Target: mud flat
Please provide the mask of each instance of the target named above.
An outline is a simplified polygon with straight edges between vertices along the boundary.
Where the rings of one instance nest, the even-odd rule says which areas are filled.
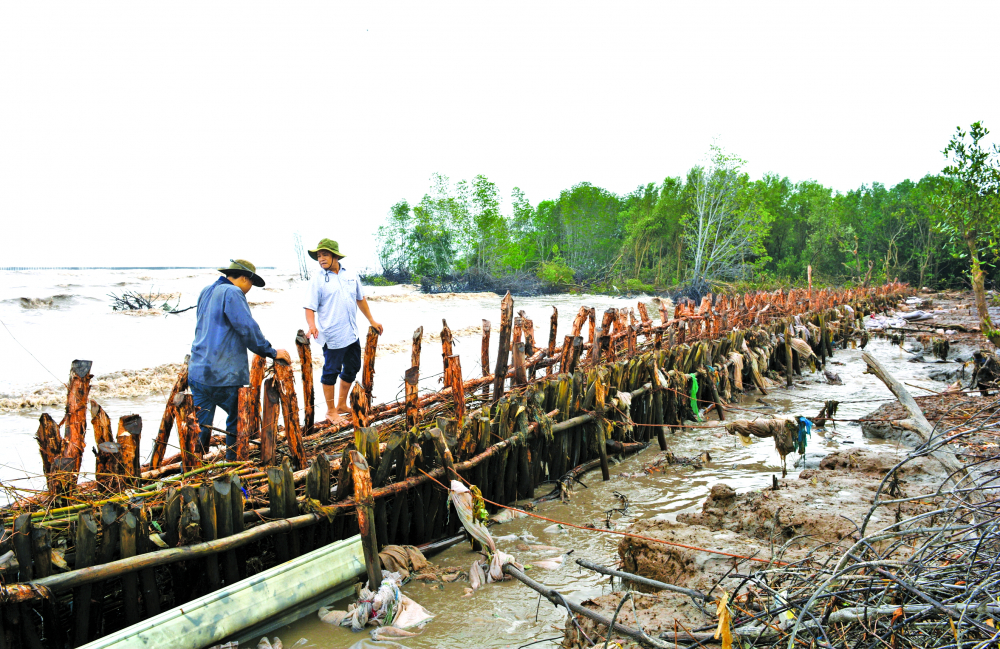
[[[701,598],[619,579],[617,590],[584,600],[583,607],[652,638],[645,646],[729,645],[744,646],[893,646],[904,636],[910,646],[953,646],[964,639],[971,646],[985,646],[997,640],[994,618],[998,612],[988,593],[997,587],[993,566],[1000,541],[995,475],[1000,464],[1000,402],[993,354],[960,304],[969,296],[950,295],[931,328],[891,322],[905,307],[876,334],[895,345],[881,354],[900,348],[917,361],[894,366],[895,377],[906,386],[927,378],[922,364],[947,341],[951,349],[939,361],[971,366],[965,378],[920,397],[898,395],[857,420],[871,445],[802,456],[803,470],[795,477],[752,489],[735,489],[725,482],[714,483],[698,511],[679,513],[674,520],[654,519],[635,522],[617,546],[617,568],[623,572],[702,593]],[[586,647],[606,639],[608,628],[578,615],[574,624],[566,623],[563,647]],[[635,640],[616,631],[611,639],[624,645]],[[832,437],[829,423],[827,429],[811,431]]]

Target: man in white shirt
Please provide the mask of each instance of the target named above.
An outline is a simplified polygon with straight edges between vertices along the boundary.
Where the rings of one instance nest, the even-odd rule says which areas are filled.
[[[342,415],[351,413],[347,401],[351,386],[361,368],[361,350],[355,314],[359,308],[372,326],[382,333],[384,327],[373,319],[358,276],[343,266],[338,242],[325,238],[308,254],[320,264],[321,272],[311,279],[305,312],[309,335],[317,339],[323,349],[324,363],[321,379],[327,410],[326,420],[319,422],[319,426],[340,423]],[[339,394],[336,393],[339,376]]]

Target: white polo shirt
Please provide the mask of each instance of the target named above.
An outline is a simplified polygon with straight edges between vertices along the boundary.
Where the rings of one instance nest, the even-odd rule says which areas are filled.
[[[347,347],[359,339],[356,320],[357,304],[364,296],[361,282],[355,273],[349,270],[341,263],[339,273],[322,270],[311,278],[305,308],[316,312],[315,321],[318,332],[318,342],[323,346],[333,349]]]

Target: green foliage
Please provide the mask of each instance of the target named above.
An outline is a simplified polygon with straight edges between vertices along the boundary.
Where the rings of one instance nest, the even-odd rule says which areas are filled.
[[[549,261],[542,262],[539,266],[537,276],[542,280],[550,284],[557,285],[565,285],[572,284],[574,280],[574,270],[566,264],[562,257],[558,256]]]
[[[504,200],[497,185],[482,175],[454,183],[442,174],[433,174],[428,192],[416,204],[403,200],[393,205],[377,233],[379,260],[385,270],[404,271],[417,276],[439,276],[471,270],[495,276],[527,271],[557,286],[604,286],[609,291],[649,292],[655,287],[698,284],[759,286],[763,282],[801,284],[811,266],[815,284],[862,284],[897,279],[919,285],[968,285],[970,258],[974,256],[993,281],[998,280],[997,151],[984,148],[985,129],[978,123],[967,133],[960,131],[945,153],[954,159],[944,174],[887,186],[876,182],[841,194],[813,180],[796,183],[775,173],[752,180],[742,169],[743,161],[713,146],[709,164],[692,168],[685,176],[642,185],[622,196],[583,181],[534,206],[518,187]]]

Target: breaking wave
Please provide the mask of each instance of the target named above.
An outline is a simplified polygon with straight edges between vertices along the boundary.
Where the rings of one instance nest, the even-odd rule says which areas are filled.
[[[161,394],[166,398],[172,388],[182,364],[173,363],[139,370],[123,370],[98,376],[91,380],[90,398],[127,398]],[[0,395],[0,411],[19,411],[51,406],[64,406],[67,398],[66,388],[56,383],[49,383],[22,394],[14,395]]]

